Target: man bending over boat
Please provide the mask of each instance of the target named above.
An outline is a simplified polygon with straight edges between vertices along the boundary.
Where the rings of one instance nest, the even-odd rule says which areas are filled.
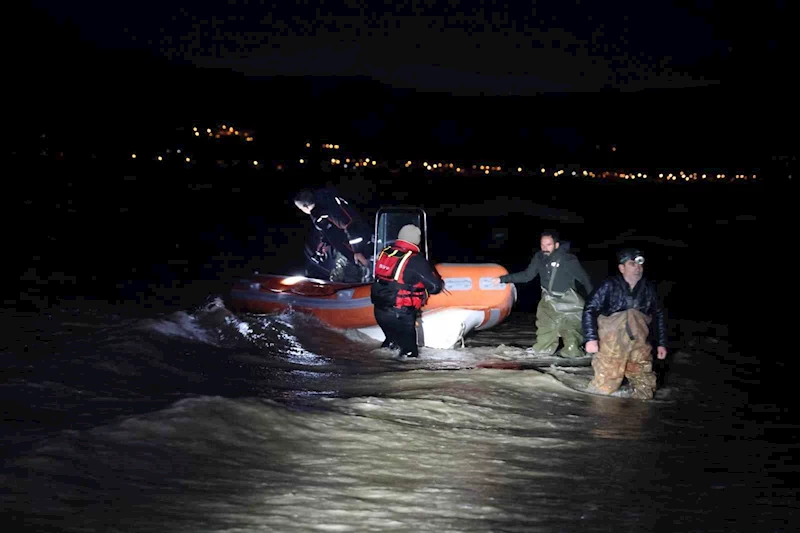
[[[421,230],[415,225],[409,224],[401,228],[395,243],[383,249],[376,258],[375,279],[371,291],[371,300],[374,305],[374,315],[385,336],[382,346],[400,350],[400,354],[409,357],[418,357],[418,348],[416,324],[422,308],[427,302],[429,295],[440,293],[444,287],[444,282],[436,270],[420,252]]]
[[[533,347],[534,355],[554,355],[562,338],[564,346],[559,354],[563,357],[576,357],[584,355],[582,350],[583,340],[581,329],[581,318],[583,310],[584,300],[576,291],[574,282],[579,282],[588,295],[592,290],[592,285],[589,277],[575,255],[568,253],[568,245],[562,246],[557,231],[545,231],[540,236],[540,250],[535,253],[528,267],[522,272],[508,274],[494,279],[493,283],[527,283],[539,275],[542,293],[536,312],[536,341]]]
[[[324,256],[333,253],[333,267],[328,278],[332,281],[348,283],[359,283],[370,280],[369,256],[371,258],[372,231],[347,201],[330,189],[310,190],[299,191],[294,200],[296,207],[310,216],[316,230],[320,234],[319,243],[315,250],[320,256],[319,264],[325,263]]]
[[[654,284],[643,277],[644,256],[637,249],[623,249],[617,255],[619,274],[606,279],[591,296],[584,310],[582,320],[587,352],[594,354],[592,362],[594,376],[587,389],[591,393],[612,394],[618,390],[624,378],[628,379],[633,391],[632,397],[640,399],[652,399],[657,385],[657,378],[652,368],[652,348],[648,341],[651,322],[655,322],[654,326],[658,360],[667,356],[665,315]]]

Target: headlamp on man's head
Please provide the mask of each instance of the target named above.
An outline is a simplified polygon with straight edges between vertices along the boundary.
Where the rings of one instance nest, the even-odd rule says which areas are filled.
[[[641,251],[634,249],[627,249],[620,252],[618,256],[618,263],[623,264],[630,260],[634,261],[637,265],[644,265],[645,259]]]

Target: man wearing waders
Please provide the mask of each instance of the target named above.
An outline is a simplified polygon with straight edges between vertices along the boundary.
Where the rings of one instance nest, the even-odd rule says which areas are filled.
[[[540,250],[535,253],[526,271],[505,275],[494,279],[494,283],[527,283],[539,275],[542,293],[536,314],[536,341],[533,347],[534,355],[554,355],[561,338],[564,345],[559,354],[563,357],[576,357],[584,355],[582,350],[583,342],[581,323],[584,301],[574,288],[576,280],[582,285],[587,294],[592,292],[591,281],[576,256],[568,252],[568,245],[562,246],[556,231],[546,231],[540,235]]]
[[[583,312],[583,332],[586,339],[586,352],[595,354],[592,361],[594,376],[588,387],[589,392],[612,394],[618,390],[624,378],[628,379],[632,389],[632,397],[640,399],[651,399],[656,389],[657,379],[652,367],[652,348],[648,340],[651,322],[655,319],[654,330],[658,358],[663,360],[667,356],[665,315],[657,293],[655,284],[643,277],[644,256],[637,249],[623,249],[617,255],[619,273],[605,280],[591,296]]]

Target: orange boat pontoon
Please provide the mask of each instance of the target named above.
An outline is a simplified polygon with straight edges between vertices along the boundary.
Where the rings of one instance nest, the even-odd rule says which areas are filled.
[[[371,283],[349,284],[333,282],[300,276],[257,275],[235,284],[231,293],[233,310],[261,314],[279,313],[291,309],[312,315],[331,327],[342,329],[357,329],[378,340],[383,340],[384,335],[376,323],[370,298]],[[513,284],[492,284],[490,279],[509,273],[504,267],[493,263],[481,264],[440,263],[435,265],[445,282],[445,291],[430,298],[422,313],[422,335],[425,347],[450,348],[457,345],[469,331],[491,328],[507,318],[516,300],[516,290]],[[426,233],[426,213],[418,208],[383,208],[376,217],[376,251],[391,242],[387,235],[396,235],[399,228],[408,223],[414,223]],[[427,257],[427,242],[423,236],[424,252]]]

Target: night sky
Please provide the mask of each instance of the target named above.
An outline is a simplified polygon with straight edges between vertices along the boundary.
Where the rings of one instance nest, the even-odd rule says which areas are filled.
[[[228,69],[250,76],[365,76],[393,86],[463,95],[528,95],[553,92],[635,91],[647,88],[673,89],[739,82],[758,63],[765,69],[771,57],[785,54],[789,9],[784,1],[765,1],[755,10],[712,0],[591,2],[587,0],[523,2],[393,2],[333,1],[288,3],[265,0],[232,0],[225,2],[85,2],[75,3],[35,0],[32,6],[45,9],[59,21],[70,20],[79,27],[82,38],[102,48],[142,49],[173,60],[207,68]],[[773,71],[770,79],[779,79],[782,73]]]
[[[537,146],[546,152],[552,142],[570,154],[618,145],[615,164],[637,154],[630,164],[656,163],[656,156],[699,151],[709,162],[686,155],[685,164],[726,165],[728,154],[764,157],[788,153],[792,144],[785,132],[793,105],[788,35],[796,8],[783,1],[762,2],[757,9],[733,2],[694,1],[542,2],[322,2],[286,3],[257,0],[217,2],[63,2],[37,0],[19,7],[6,19],[12,48],[5,69],[13,73],[11,114],[24,127],[34,119],[55,129],[69,123],[67,136],[126,125],[125,133],[135,137],[155,123],[176,124],[229,120],[259,130],[262,141],[278,122],[283,130],[273,142],[305,137],[328,137],[373,151],[381,147],[406,145],[408,151],[398,157],[450,157],[449,147],[500,159]]]

